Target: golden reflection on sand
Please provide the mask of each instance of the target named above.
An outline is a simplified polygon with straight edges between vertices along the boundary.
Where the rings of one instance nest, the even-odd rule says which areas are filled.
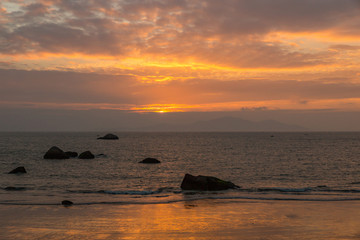
[[[69,208],[65,208],[61,206],[0,206],[1,214],[0,227],[1,239],[360,239],[360,202],[325,202],[249,201],[243,201],[223,202],[219,200],[201,200],[169,204],[125,205],[75,205]]]

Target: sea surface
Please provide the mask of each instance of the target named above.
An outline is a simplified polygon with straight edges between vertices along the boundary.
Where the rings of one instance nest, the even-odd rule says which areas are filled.
[[[342,132],[251,133],[116,133],[120,140],[97,140],[97,137],[107,134],[94,132],[82,133],[67,132],[57,133],[4,133],[0,134],[0,205],[57,205],[66,199],[78,204],[146,204],[169,203],[202,199],[220,199],[226,201],[241,199],[251,199],[261,201],[275,200],[312,201],[360,201],[360,133]],[[213,176],[236,183],[241,188],[216,192],[182,191],[180,186],[185,173]],[[77,159],[53,160],[43,159],[43,155],[51,146],[57,146],[65,151],[75,151],[79,153],[89,150],[99,156],[94,159]],[[148,157],[160,159],[161,164],[142,164],[138,161]],[[27,174],[8,174],[12,169],[22,165],[27,169]]]

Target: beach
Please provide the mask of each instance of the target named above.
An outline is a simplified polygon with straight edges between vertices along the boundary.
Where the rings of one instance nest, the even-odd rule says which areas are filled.
[[[185,239],[244,239],[248,240],[315,239],[360,239],[360,177],[358,157],[360,153],[359,145],[360,133],[274,133],[272,138],[268,133],[120,133],[120,140],[109,142],[96,140],[97,133],[84,133],[4,133],[0,138],[0,168],[3,172],[0,176],[0,239]],[[185,173],[216,177],[233,183],[240,187],[218,191],[193,191],[180,188]],[[43,159],[44,154],[53,144],[65,150],[80,152],[90,149],[98,156],[93,159]],[[148,157],[154,157],[160,160],[161,164],[142,164],[138,162]],[[25,166],[27,173],[7,174],[18,166]],[[74,205],[67,207],[60,205],[63,200],[73,201]]]
[[[248,201],[242,200],[226,201],[209,199],[203,200],[179,202],[164,204],[142,204],[118,205],[114,204],[74,205],[70,207],[64,207],[60,205],[0,205],[1,216],[0,225],[1,239],[360,239],[360,201],[341,202],[331,201],[327,202],[307,201]]]
[[[133,240],[151,239],[232,240],[360,240],[360,0],[255,0],[186,0],[0,0],[0,240],[118,239]]]

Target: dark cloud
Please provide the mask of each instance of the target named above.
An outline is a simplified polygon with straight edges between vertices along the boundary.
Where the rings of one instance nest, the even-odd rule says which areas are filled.
[[[21,102],[64,103],[106,103],[111,102],[118,103],[134,103],[135,100],[132,95],[133,87],[135,80],[132,76],[114,75],[116,76],[106,75],[92,74],[68,72],[48,71],[33,71],[11,70],[0,70],[0,101]]]
[[[353,51],[357,51],[360,50],[360,46],[349,45],[339,44],[337,45],[333,45],[329,47],[330,49],[341,50]]]
[[[121,104],[154,104],[165,103],[188,104],[222,103],[226,102],[245,101],[292,100],[299,102],[317,99],[334,99],[359,98],[360,87],[359,83],[342,82],[312,81],[257,80],[253,79],[234,81],[202,80],[175,81],[164,83],[137,83],[135,77],[123,75],[88,74],[70,72],[40,71],[0,70],[1,79],[0,101],[58,103]]]
[[[15,67],[13,62],[5,61],[0,61],[0,68],[4,68],[5,69],[13,67]]]
[[[291,111],[277,110],[255,109],[230,112],[186,112],[161,114],[147,113],[133,113],[125,111],[103,110],[72,110],[52,109],[20,108],[8,109],[0,106],[1,123],[0,127],[0,131],[77,131],[130,131],[138,131],[142,129],[149,129],[149,126],[179,125],[192,124],[195,122],[227,117],[233,117],[240,118],[252,121],[275,120],[288,124],[302,126],[311,131],[360,131],[359,123],[360,119],[360,113],[348,111],[308,110],[299,110]]]
[[[24,7],[25,15],[24,17],[27,18],[39,17],[43,17],[47,14],[49,13],[48,7],[45,5],[41,3],[33,3],[28,5],[27,5]]]

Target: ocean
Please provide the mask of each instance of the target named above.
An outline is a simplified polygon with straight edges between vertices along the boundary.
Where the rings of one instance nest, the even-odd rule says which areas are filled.
[[[276,201],[288,200],[295,201],[343,201],[360,200],[360,132],[299,132],[293,133],[281,132],[192,133],[116,133],[120,140],[96,140],[107,133],[92,132],[80,133],[71,132],[53,133],[12,133],[2,132],[0,136],[0,205],[60,205],[62,200],[69,200],[78,205],[111,204],[146,204],[169,203],[205,199],[219,199],[223,201],[241,200]],[[182,191],[180,185],[185,173],[212,176],[232,182],[241,188],[213,192],[207,191]],[[56,146],[65,151],[75,151],[80,153],[88,150],[98,156],[94,159],[76,159],[55,160],[43,159],[45,153],[51,146]],[[148,157],[157,158],[161,164],[142,164],[138,161]],[[7,174],[13,169],[19,166],[25,166],[27,174]]]

